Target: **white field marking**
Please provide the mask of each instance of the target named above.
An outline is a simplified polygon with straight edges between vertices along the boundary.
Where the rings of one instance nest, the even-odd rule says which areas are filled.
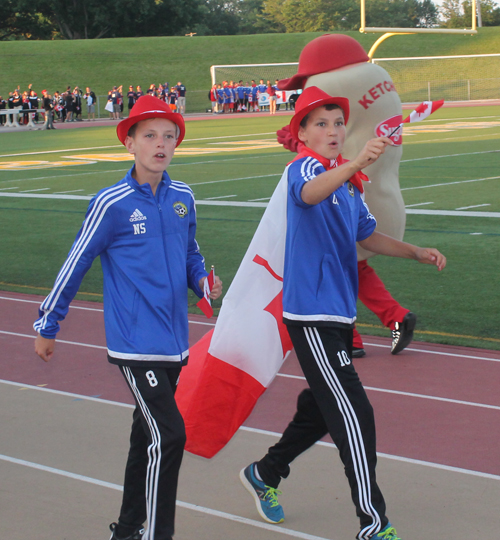
[[[410,464],[420,465],[425,467],[429,467],[447,471],[459,473],[474,476],[495,480],[500,480],[500,475],[491,474],[450,466],[419,460],[377,452],[377,456],[387,459],[398,461]],[[275,437],[279,439],[282,435],[281,433],[273,432],[244,426],[240,426],[239,430],[264,435]],[[323,441],[319,441],[314,444],[331,448],[337,448],[333,443]]]
[[[405,214],[424,215],[449,216],[462,217],[466,216],[471,217],[496,218],[500,218],[500,212],[489,212],[467,211],[449,210],[451,211],[443,210],[407,209]]]
[[[496,410],[500,411],[500,406],[489,405],[480,403],[452,399],[450,398],[443,398],[435,396],[426,395],[394,390],[365,386],[363,387],[368,390],[384,393],[393,394],[409,397],[413,397],[428,400],[445,402],[476,407]],[[305,377],[278,373],[277,376],[306,381]]]
[[[407,208],[421,206],[434,204],[434,202],[422,202],[424,203],[419,203],[407,205],[405,205],[405,208]]]
[[[4,384],[26,389],[66,396],[79,400],[97,402],[131,409],[135,409],[134,405],[83,395],[43,387],[24,384],[0,379],[0,384]],[[434,468],[497,480],[500,480],[500,476],[454,467],[392,455],[377,452],[377,455],[384,458]],[[239,430],[259,434],[275,437],[279,439],[282,433],[273,432],[256,428],[252,428],[244,426],[240,426]],[[335,444],[322,441],[315,443],[316,445],[335,448]],[[275,531],[275,526],[271,529]]]
[[[424,210],[408,208],[405,214],[446,216],[498,218],[500,217],[500,212],[482,212],[435,210]],[[75,200],[90,201],[94,195],[83,196],[64,194],[46,194],[24,193],[0,193],[0,197],[23,198],[54,199]],[[195,201],[197,206],[213,206],[234,207],[265,208],[269,205],[267,202],[224,201],[220,200],[215,200],[199,199]]]
[[[496,153],[500,152],[500,150],[491,150],[489,151],[485,151],[471,152],[459,154],[455,154],[435,156],[424,157],[418,158],[414,158],[405,160],[401,160],[400,163],[406,163],[418,161],[447,158],[454,157],[460,157],[464,156],[484,154],[491,153]],[[426,142],[431,142],[430,140]]]
[[[482,235],[484,234],[480,232],[476,232],[474,233],[470,233],[470,235]]]
[[[290,537],[299,538],[303,540],[328,540],[325,538],[316,536],[286,528],[260,522],[251,519],[205,507],[177,500],[176,504],[178,507],[216,517],[262,529],[285,535]],[[0,460],[14,464],[61,476],[75,480],[111,489],[122,492],[124,488],[120,485],[59,469],[24,460],[19,459],[0,454]]]
[[[500,116],[496,115],[492,115],[494,116],[484,116],[478,117],[462,118],[450,119],[449,122],[462,121],[467,121],[469,120],[473,121],[487,119],[500,119]],[[432,123],[441,122],[445,121],[441,118],[442,119],[436,118],[432,118],[434,119],[426,119],[425,122]]]
[[[491,206],[491,204],[489,203],[483,203],[485,204],[473,205],[464,207],[456,208],[456,210],[466,210],[472,208],[476,208],[480,207]]]
[[[263,175],[254,176],[237,178],[218,180],[202,182],[188,184],[191,186],[196,186],[203,185],[220,183],[238,181],[249,180],[261,178],[276,177],[281,177],[282,173],[281,171],[280,173]]]
[[[120,145],[113,145],[96,147],[80,148],[74,148],[58,150],[46,151],[41,151],[24,153],[12,154],[0,154],[0,158],[9,157],[14,157],[46,154],[55,153],[77,152],[81,151],[94,150],[108,149],[115,148],[123,148],[123,145],[119,144]],[[265,135],[272,135],[276,132],[267,132],[267,133],[244,135],[231,135],[215,137],[210,137],[194,139],[184,139],[184,143],[189,142],[195,142],[209,140],[209,141],[213,140],[230,138],[241,137],[259,137]]]
[[[56,194],[63,194],[79,192],[84,191],[83,189],[77,189],[75,190],[71,190],[60,192],[53,192]]]
[[[10,180],[6,180],[2,183],[33,181],[51,179],[57,179],[80,176],[87,175],[108,174],[118,172],[122,173],[130,170],[128,169],[122,169],[106,171],[99,171],[85,172],[69,174],[65,174],[42,177],[31,177],[22,179]],[[169,170],[173,167],[210,164],[215,163],[220,163],[220,160],[207,160],[209,161],[178,163],[171,163],[169,166]],[[243,159],[247,160],[254,159],[262,159],[262,156],[240,156],[242,157],[228,158],[224,158],[224,163],[231,161],[238,161]],[[269,153],[264,157],[273,157],[281,155],[281,153],[273,154]],[[282,171],[278,174],[269,176],[277,176],[282,173]],[[224,180],[214,182],[224,182]]]
[[[207,197],[206,200],[214,200],[221,199],[232,198],[238,196],[235,194],[233,195],[227,195],[212,197]]]
[[[261,208],[266,208],[268,205],[268,203],[262,202],[244,202],[222,201],[198,200],[196,202],[197,205],[218,206],[244,207]]]
[[[406,142],[403,144],[410,145],[423,144],[439,142],[450,141],[461,141],[465,140],[467,141],[473,138],[488,138],[492,135],[491,132],[487,134],[474,135],[468,136],[462,135],[464,136],[436,138],[431,140],[426,140]],[[484,153],[495,152],[495,150],[493,151],[488,151]],[[416,136],[416,133],[412,134]],[[493,135],[497,135],[496,133]]]
[[[16,186],[14,187],[0,188],[0,191],[6,190],[19,189],[19,186]]]
[[[435,187],[439,187],[455,185],[459,184],[476,182],[492,180],[499,179],[500,175],[495,177],[490,177],[475,179],[448,182],[436,184],[420,186],[401,188],[401,191],[406,191],[411,190],[431,188]]]
[[[19,193],[23,193],[36,192],[49,190],[51,188],[45,187],[47,188],[42,188],[27,190],[22,191]]]
[[[249,202],[254,202],[265,201],[269,201],[271,197],[266,197],[262,198],[254,199],[249,200]]]

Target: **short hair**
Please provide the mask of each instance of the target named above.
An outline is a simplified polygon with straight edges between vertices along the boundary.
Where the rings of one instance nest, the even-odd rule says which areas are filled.
[[[343,110],[339,105],[335,104],[327,104],[322,106],[325,110],[330,111],[337,109],[340,109],[344,116],[344,112]],[[312,111],[311,111],[303,117],[300,123],[300,127],[305,128],[309,119],[310,115]]]

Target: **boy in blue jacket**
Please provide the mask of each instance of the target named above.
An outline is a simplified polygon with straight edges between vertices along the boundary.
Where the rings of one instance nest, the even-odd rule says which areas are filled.
[[[271,448],[263,459],[246,467],[239,473],[243,484],[255,499],[259,513],[267,522],[278,523],[284,520],[283,510],[276,498],[279,481],[290,473],[289,463],[328,432],[337,446],[351,490],[351,494],[360,523],[357,540],[375,539],[398,540],[396,532],[387,518],[384,498],[377,484],[375,470],[377,460],[373,409],[352,363],[352,344],[358,286],[356,242],[366,249],[381,254],[414,259],[422,263],[435,265],[441,271],[446,265],[446,258],[437,249],[421,248],[394,239],[376,231],[376,222],[365,203],[357,187],[363,176],[359,172],[377,159],[393,141],[384,137],[370,140],[355,160],[349,162],[342,159],[341,155],[349,113],[349,99],[330,96],[316,87],[308,87],[299,97],[290,126],[292,136],[306,145],[288,168],[287,223],[283,288],[283,318],[310,389],[304,390],[299,397],[297,413],[278,443]]]
[[[51,292],[41,305],[34,329],[38,332],[34,351],[46,362],[53,356],[56,335],[83,278],[97,256],[101,257],[104,285],[104,318],[109,362],[118,365],[136,401],[130,440],[130,448],[125,474],[123,500],[118,522],[111,524],[111,540],[169,540],[173,537],[178,475],[185,442],[184,423],[175,403],[174,394],[182,366],[186,364],[188,356],[187,287],[201,297],[207,273],[195,238],[196,218],[193,192],[185,183],[171,180],[165,170],[186,133],[182,115],[173,112],[165,102],[148,95],[139,98],[128,117],[117,125],[118,138],[135,158],[135,165],[120,182],[99,192],[91,201],[83,224]],[[210,298],[218,298],[222,290],[221,281],[217,277]],[[145,520],[149,527],[143,529]]]

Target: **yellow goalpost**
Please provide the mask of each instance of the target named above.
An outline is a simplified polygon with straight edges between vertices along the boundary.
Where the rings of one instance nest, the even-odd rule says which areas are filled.
[[[476,0],[472,0],[472,15],[471,28],[467,29],[424,28],[402,28],[380,27],[366,27],[366,13],[365,0],[360,0],[361,17],[360,32],[363,33],[384,33],[373,45],[368,54],[369,58],[372,59],[376,49],[385,39],[395,35],[419,33],[432,33],[465,34],[477,34],[476,23]]]

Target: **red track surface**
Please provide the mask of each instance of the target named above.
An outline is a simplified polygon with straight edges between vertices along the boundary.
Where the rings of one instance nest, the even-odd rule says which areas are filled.
[[[389,339],[365,336],[366,357],[354,362],[375,410],[378,434],[378,452],[486,473],[500,475],[500,462],[498,455],[500,436],[500,355],[495,351],[419,343],[414,343],[397,357],[389,354]],[[88,302],[75,302],[62,326],[54,358],[46,365],[33,352],[33,323],[41,297],[0,292],[0,307],[1,379],[29,385],[43,385],[48,388],[132,404],[132,399],[118,370],[107,362],[101,305]],[[245,425],[280,433],[294,414],[296,396],[306,384],[302,378],[290,378],[285,375],[303,377],[296,358],[292,353],[269,389],[262,397]],[[211,328],[204,317],[191,316],[190,332],[192,344]]]

